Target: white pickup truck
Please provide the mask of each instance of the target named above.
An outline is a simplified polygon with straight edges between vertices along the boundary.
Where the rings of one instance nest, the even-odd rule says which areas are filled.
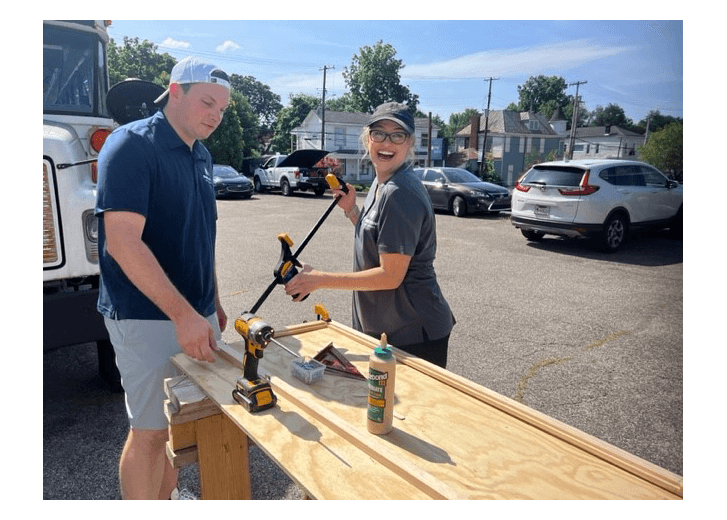
[[[289,196],[296,190],[305,191],[311,188],[317,196],[322,195],[328,186],[325,179],[326,173],[328,173],[326,168],[314,168],[315,164],[325,157],[329,152],[316,149],[301,149],[293,152],[289,155],[283,155],[277,154],[269,158],[262,166],[255,169],[253,178],[255,191],[260,193],[268,189],[279,189],[284,196]]]

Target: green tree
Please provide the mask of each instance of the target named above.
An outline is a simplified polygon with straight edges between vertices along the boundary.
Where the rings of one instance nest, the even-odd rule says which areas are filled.
[[[259,118],[261,127],[261,131],[266,131],[271,130],[274,123],[276,114],[283,108],[280,96],[271,91],[269,86],[262,83],[257,80],[252,76],[241,76],[233,73],[230,77],[231,86],[246,98],[252,108]]]
[[[625,129],[634,130],[637,128],[631,119],[627,118],[623,109],[619,106],[615,104],[609,103],[605,108],[599,105],[596,108],[591,114],[591,119],[590,126],[608,126],[606,125],[618,126]]]
[[[132,38],[124,36],[123,45],[118,46],[112,38],[107,48],[109,77],[110,85],[113,85],[128,78],[136,78],[155,83],[165,87],[168,85],[171,70],[176,63],[176,59],[167,53],[159,54],[156,45],[146,40],[140,42],[138,37]]]
[[[357,112],[357,111],[353,104],[352,97],[350,92],[347,92],[342,95],[336,98],[326,100],[326,110],[334,111],[339,112]]]
[[[444,137],[453,137],[457,132],[461,130],[469,124],[472,116],[481,116],[480,112],[472,108],[467,108],[462,112],[451,114],[444,130]]]
[[[497,184],[501,184],[501,177],[497,172],[495,168],[494,160],[486,158],[482,176],[483,181]]]
[[[292,129],[301,124],[311,110],[316,110],[320,105],[320,99],[316,97],[300,93],[300,94],[290,96],[290,104],[279,111],[277,115],[274,127],[274,134],[271,143],[271,149],[282,154],[286,154],[290,152],[291,148],[291,138],[290,133]]]
[[[648,115],[640,121],[638,122],[637,126],[644,131],[646,130],[648,122],[648,131],[651,133],[659,130],[672,123],[677,122],[683,123],[682,118],[675,117],[661,114],[657,109],[656,111],[650,111]]]
[[[670,173],[672,177],[678,180],[682,181],[683,163],[683,123],[679,122],[675,122],[669,124],[660,130],[650,134],[646,145],[640,148],[639,152],[642,160],[652,165],[666,173]]]
[[[263,146],[260,136],[265,127],[261,127],[258,115],[245,96],[237,91],[233,88],[231,92],[231,102],[233,107],[236,111],[239,119],[242,130],[242,146],[244,157],[259,156]]]
[[[353,56],[350,67],[344,67],[343,75],[350,92],[350,103],[355,111],[370,113],[380,104],[390,101],[394,101],[406,104],[415,112],[418,104],[418,95],[411,93],[408,87],[401,84],[400,77],[400,71],[404,66],[402,61],[395,58],[396,52],[392,45],[379,40],[374,46],[367,46],[361,47],[358,54]]]
[[[556,76],[545,77],[543,74],[536,77],[531,76],[524,84],[517,87],[519,96],[519,102],[516,106],[518,111],[529,111],[542,113],[550,118],[557,108],[564,110],[567,105],[572,103],[571,97],[566,94],[567,84],[564,78]]]
[[[507,110],[520,111],[529,111],[543,114],[550,119],[555,112],[559,107],[562,113],[568,122],[567,126],[569,130],[572,123],[574,108],[574,97],[566,93],[568,86],[564,78],[556,76],[548,77],[541,75],[536,77],[532,76],[522,85],[518,85],[519,103],[509,103]],[[578,127],[584,126],[590,115],[583,102],[582,96],[579,96]]]

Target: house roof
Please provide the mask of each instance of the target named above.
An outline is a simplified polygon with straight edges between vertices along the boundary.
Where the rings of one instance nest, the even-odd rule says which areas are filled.
[[[557,136],[558,134],[552,129],[546,116],[530,112],[522,112],[506,110],[494,110],[489,113],[487,124],[489,133],[512,134],[523,134],[548,135]],[[470,134],[471,125],[468,125],[454,135],[467,138]],[[531,130],[527,122],[532,120],[538,121],[539,125],[537,130]],[[479,132],[484,132],[486,119],[480,116],[479,128]]]
[[[628,130],[615,125],[610,125],[608,134],[606,131],[607,126],[583,127],[576,128],[576,137],[588,138],[610,136],[631,137],[642,137],[641,134]]]

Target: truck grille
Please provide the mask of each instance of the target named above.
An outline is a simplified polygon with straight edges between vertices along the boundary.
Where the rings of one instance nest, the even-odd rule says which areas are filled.
[[[53,203],[51,189],[48,177],[48,168],[46,164],[43,164],[43,259],[44,265],[57,262],[59,258],[58,253],[57,235],[53,215]]]

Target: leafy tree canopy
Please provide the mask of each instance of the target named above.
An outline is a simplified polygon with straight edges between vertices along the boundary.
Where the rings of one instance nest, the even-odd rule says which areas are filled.
[[[290,134],[291,130],[302,123],[311,110],[316,110],[320,105],[320,99],[316,97],[300,93],[299,94],[290,96],[290,104],[282,109],[278,112],[274,128],[274,134],[271,144],[271,149],[276,152],[283,154],[289,153],[291,149],[291,139]]]
[[[681,177],[683,169],[683,123],[679,122],[673,122],[650,135],[646,144],[639,150],[642,160],[665,172],[670,173],[678,180],[682,180]]]
[[[246,97],[252,109],[259,117],[264,130],[272,129],[276,115],[283,107],[280,96],[271,91],[269,86],[262,83],[257,80],[252,76],[244,76],[233,74],[229,77],[232,87]]]

